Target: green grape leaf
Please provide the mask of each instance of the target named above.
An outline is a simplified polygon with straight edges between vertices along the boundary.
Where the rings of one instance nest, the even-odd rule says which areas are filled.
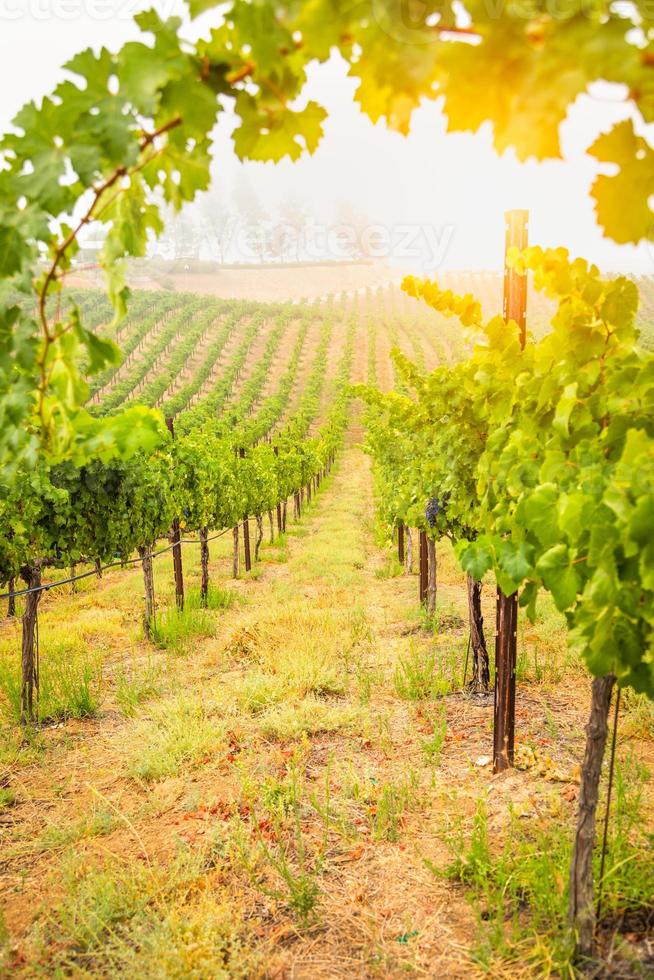
[[[261,111],[253,97],[245,93],[239,93],[235,109],[241,118],[241,124],[233,133],[234,148],[239,158],[260,161],[278,161],[287,156],[292,160],[297,160],[305,150],[311,153],[316,149],[323,134],[323,122],[326,117],[326,110],[311,100],[303,110],[295,111],[285,107],[267,113]]]
[[[581,584],[579,575],[571,563],[571,556],[566,544],[556,544],[543,554],[537,561],[536,568],[541,576],[546,587],[552,594],[556,605],[560,611],[564,611],[574,605]]]
[[[628,520],[628,528],[630,537],[640,545],[645,545],[650,541],[654,527],[654,498],[650,495],[644,495],[638,499]]]
[[[530,622],[534,622],[537,614],[538,583],[533,581],[526,583],[519,596],[519,606],[525,608],[526,614]]]
[[[559,495],[556,486],[550,483],[543,483],[527,495],[519,502],[516,512],[516,516],[545,547],[552,545],[558,541],[559,535],[558,523],[556,517],[556,507]]]
[[[27,243],[14,223],[6,224],[0,221],[0,277],[8,278],[20,270],[26,257],[27,249]]]
[[[491,549],[481,539],[471,542],[466,542],[461,545],[458,555],[462,568],[476,581],[481,581],[486,573],[493,567],[493,555]]]
[[[588,78],[580,64],[572,59],[564,64],[555,48],[548,44],[537,46],[531,43],[523,24],[501,16],[491,26],[478,45],[444,44],[439,53],[439,91],[445,95],[445,110],[450,131],[477,131],[487,121],[492,121],[495,147],[501,153],[513,146],[519,160],[557,158],[561,157],[559,128],[567,114],[569,105],[587,88]],[[483,80],[483,84],[471,86],[468,80],[473,77]]]
[[[522,541],[517,547],[508,540],[502,540],[497,548],[498,580],[506,594],[511,594],[520,586],[522,582],[532,571],[533,547]]]
[[[654,240],[653,215],[648,199],[654,194],[654,151],[644,138],[635,133],[632,119],[627,119],[616,124],[611,131],[599,137],[587,151],[599,161],[617,165],[619,171],[611,176],[604,174],[599,175],[594,182],[591,193],[596,203],[596,211],[598,222],[607,236],[619,243],[636,243],[644,239]],[[625,208],[625,201],[629,201],[629,206]]]
[[[584,600],[588,600],[599,609],[603,609],[609,606],[613,606],[616,601],[618,593],[615,575],[606,566],[599,566],[594,572],[584,591]]]
[[[569,428],[570,416],[578,401],[577,395],[578,387],[577,381],[565,386],[562,396],[558,399],[552,424],[562,435],[567,436],[569,433]]]
[[[216,0],[187,0],[187,5],[192,18],[196,18],[205,12],[216,7]]]

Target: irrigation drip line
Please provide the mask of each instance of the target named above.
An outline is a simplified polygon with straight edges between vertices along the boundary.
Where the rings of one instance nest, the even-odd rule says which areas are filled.
[[[123,567],[140,563],[142,558],[136,557],[123,560],[118,560],[80,574],[50,583],[11,592],[0,593],[0,599],[14,598],[38,592],[43,592],[93,576],[98,576],[103,572],[116,567]],[[183,544],[192,544],[197,545],[201,543],[200,539],[180,539],[179,543],[175,542],[155,552],[150,556],[152,560]],[[207,543],[218,539],[231,531],[231,527],[207,538]]]

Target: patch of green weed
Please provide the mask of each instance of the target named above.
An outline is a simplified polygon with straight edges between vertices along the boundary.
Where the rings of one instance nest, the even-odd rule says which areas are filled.
[[[398,696],[404,699],[413,701],[434,698],[449,692],[451,688],[450,682],[443,676],[440,670],[435,651],[422,651],[414,648],[406,657],[400,657],[397,664],[394,675],[394,685]]]
[[[177,654],[189,654],[195,640],[213,636],[215,632],[215,626],[213,618],[207,609],[185,604],[184,609],[180,611],[176,605],[172,605],[158,614],[151,628],[152,640],[157,646]]]

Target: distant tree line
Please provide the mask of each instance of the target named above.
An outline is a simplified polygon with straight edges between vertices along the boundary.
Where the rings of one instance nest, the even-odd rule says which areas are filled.
[[[290,196],[273,211],[266,209],[250,185],[244,181],[237,185],[229,200],[216,189],[201,195],[196,202],[178,214],[170,213],[165,231],[158,243],[156,256],[177,261],[215,261],[222,264],[237,263],[291,263],[318,260],[359,260],[372,257],[374,253],[367,232],[371,226],[365,216],[346,203],[338,204],[331,222],[321,224],[316,221],[305,202],[297,196]]]

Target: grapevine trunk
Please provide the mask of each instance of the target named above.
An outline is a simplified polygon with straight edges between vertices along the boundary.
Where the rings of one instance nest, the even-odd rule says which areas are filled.
[[[142,563],[144,582],[144,612],[143,621],[144,633],[147,638],[151,640],[155,609],[154,586],[152,555],[152,548],[149,546],[139,548],[139,553]]]
[[[240,564],[239,543],[239,525],[235,525],[233,529],[233,547],[232,570],[232,575],[235,579],[239,577]]]
[[[249,522],[249,518],[246,514],[243,521],[243,531],[244,553],[245,572],[249,572],[252,566],[250,545]]]
[[[260,549],[263,539],[264,534],[263,519],[262,515],[256,515],[256,526],[255,551],[254,560],[258,563]]]
[[[490,674],[489,657],[483,629],[483,617],[481,605],[482,584],[468,574],[467,579],[470,638],[472,653],[472,678],[468,686],[471,693],[480,694],[490,693]]]
[[[406,526],[405,531],[405,567],[408,574],[413,574],[413,545],[412,532],[410,528]]]
[[[578,809],[578,816],[571,871],[569,917],[576,934],[577,952],[581,958],[591,958],[595,950],[595,915],[593,869],[593,854],[600,778],[608,731],[608,718],[612,692],[616,678],[612,673],[603,677],[593,679],[592,686],[590,718],[586,727],[586,743],[581,775]]]
[[[200,547],[201,573],[201,587],[200,591],[201,605],[205,607],[207,606],[209,586],[209,557],[208,534],[208,528],[204,527],[199,531]]]
[[[436,612],[437,592],[437,566],[436,543],[430,536],[427,540],[428,573],[427,596],[427,613],[430,620],[434,617]]]

